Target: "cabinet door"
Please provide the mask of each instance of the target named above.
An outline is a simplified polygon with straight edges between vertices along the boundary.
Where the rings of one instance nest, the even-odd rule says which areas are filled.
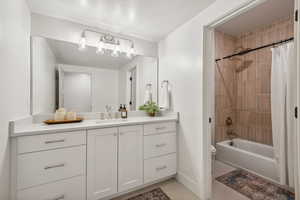
[[[119,128],[119,153],[118,180],[119,192],[125,191],[132,188],[139,186],[143,184],[143,131],[142,126],[128,126]]]
[[[92,130],[88,132],[87,149],[87,200],[95,200],[117,193],[117,154],[118,128],[110,128],[108,129],[104,129]]]

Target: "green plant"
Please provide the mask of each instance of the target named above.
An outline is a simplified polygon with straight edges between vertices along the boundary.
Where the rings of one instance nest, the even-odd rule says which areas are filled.
[[[148,103],[143,105],[139,107],[139,111],[140,110],[147,112],[150,116],[155,116],[156,113],[160,111],[159,106],[154,102],[150,102]]]

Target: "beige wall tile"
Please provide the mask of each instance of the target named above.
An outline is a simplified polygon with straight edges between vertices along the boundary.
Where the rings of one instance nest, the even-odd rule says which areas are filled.
[[[226,117],[230,116],[234,121],[234,130],[241,138],[270,145],[272,145],[271,99],[271,73],[272,53],[269,47],[243,56],[238,57],[241,61],[228,60],[219,62],[221,74],[216,70],[216,103],[215,107],[216,113],[216,141],[222,141],[227,139],[226,131],[233,127],[226,127],[225,122]],[[243,49],[253,48],[292,37],[294,31],[292,15],[290,18],[277,21],[265,27],[257,29],[252,32],[245,33],[236,38],[217,31],[216,34],[216,52],[217,58],[227,56]],[[248,65],[243,65],[243,61],[253,61]],[[229,92],[232,99],[230,101]],[[223,79],[221,78],[222,73]]]

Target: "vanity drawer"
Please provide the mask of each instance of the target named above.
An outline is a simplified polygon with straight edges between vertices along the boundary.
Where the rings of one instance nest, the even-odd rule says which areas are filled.
[[[158,123],[148,124],[144,125],[144,135],[159,134],[159,133],[172,132],[176,132],[176,122],[166,122],[162,123]]]
[[[17,143],[18,141],[18,152],[19,154],[38,151],[53,149],[71,146],[86,144],[86,131],[76,131],[72,132],[68,132],[53,134],[36,135],[32,136],[27,136],[19,137]]]
[[[17,200],[85,200],[86,193],[85,188],[85,176],[80,176],[74,178],[68,179],[61,181],[43,185],[24,190],[20,191],[18,191],[17,196]]]
[[[144,161],[144,183],[147,183],[163,178],[176,174],[177,167],[176,166],[176,154],[172,154],[168,155],[156,158],[149,159]]]
[[[19,155],[17,159],[17,189],[23,189],[34,186],[60,180],[67,178],[73,177],[79,175],[85,175],[86,151],[86,146],[80,146],[76,147],[46,151]]]
[[[163,133],[165,134],[152,135],[144,136],[144,159],[146,159],[159,156],[177,152],[176,151],[176,133]]]

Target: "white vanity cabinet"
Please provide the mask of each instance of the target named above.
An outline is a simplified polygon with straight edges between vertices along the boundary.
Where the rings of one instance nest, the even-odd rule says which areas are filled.
[[[119,127],[119,149],[118,180],[118,186],[119,192],[121,192],[134,188],[143,184],[143,126],[129,126],[125,127]]]
[[[17,137],[12,139],[12,160],[11,200],[84,200],[86,195],[85,187],[86,162],[86,131],[75,131],[73,132],[65,132],[54,134],[49,134]]]
[[[118,150],[118,128],[106,128],[108,129],[103,129],[89,130],[87,138],[87,181],[87,200],[97,200],[110,195],[117,193],[117,184]]]
[[[12,138],[11,153],[12,157],[11,162],[12,166],[11,183],[11,200],[106,200],[166,179],[175,175],[177,167],[177,147],[176,120],[161,122],[157,120],[154,122],[143,123],[139,122],[128,124],[117,124],[107,127],[91,127],[85,126],[82,130],[66,132],[61,132],[55,129],[55,133],[48,133],[45,129],[45,132],[31,135],[26,135],[16,136]]]
[[[150,183],[157,180],[176,174],[177,168],[177,158],[176,151],[177,153],[176,142],[177,144],[176,135],[176,122],[165,122],[163,123],[156,123],[148,124],[144,125],[144,183]]]
[[[121,192],[134,188],[143,184],[143,126],[123,126],[125,127],[92,130],[88,131],[87,166],[87,200],[96,200]]]

